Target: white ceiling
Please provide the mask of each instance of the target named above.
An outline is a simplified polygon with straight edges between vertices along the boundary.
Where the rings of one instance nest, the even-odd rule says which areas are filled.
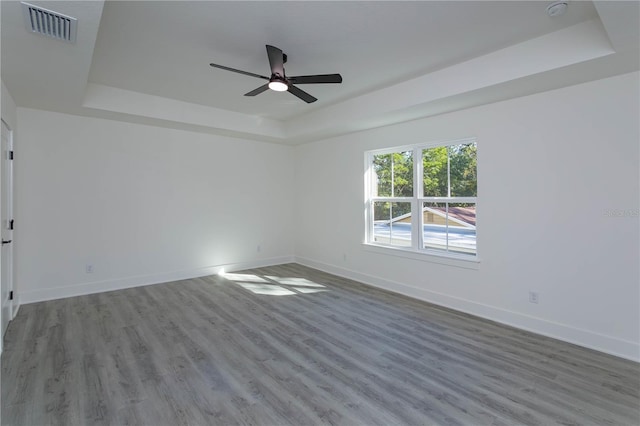
[[[2,1],[2,79],[18,105],[288,143],[299,143],[349,131],[378,126],[613,75],[638,69],[638,2],[602,2],[571,1],[566,15],[552,18],[545,14],[546,1],[470,1],[290,2],[134,1],[35,1],[31,3],[79,18],[78,39],[73,46],[29,33],[24,26],[19,2]],[[290,94],[268,91],[253,98],[242,95],[264,83],[258,79],[209,67],[210,61],[262,75],[269,74],[265,43],[280,47],[288,56],[287,75],[342,73],[343,84],[302,86],[320,100],[308,105]]]
[[[234,2],[222,3],[200,2],[128,2],[107,2],[104,9],[89,80],[95,83],[271,118],[285,119],[452,64],[558,29],[596,17],[597,13],[590,2],[576,4],[565,20],[550,19],[544,12],[544,5],[532,2],[517,3],[503,2],[410,2],[400,4],[396,2]],[[343,85],[312,85],[303,87],[319,99],[314,105],[306,105],[288,93],[268,92],[256,98],[244,98],[243,94],[263,84],[261,80],[212,68],[208,64],[213,62],[263,75],[270,75],[265,44],[273,44],[288,54],[287,75],[342,73]]]

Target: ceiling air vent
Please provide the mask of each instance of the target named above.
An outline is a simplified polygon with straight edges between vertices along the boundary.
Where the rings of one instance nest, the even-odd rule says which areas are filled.
[[[77,19],[33,5],[23,2],[21,2],[26,25],[29,31],[51,38],[72,43],[76,42]]]

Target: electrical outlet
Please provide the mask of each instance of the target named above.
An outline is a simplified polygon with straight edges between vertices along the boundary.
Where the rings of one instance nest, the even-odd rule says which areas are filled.
[[[88,275],[89,274],[94,272],[94,266],[91,264],[87,264],[85,267],[85,271]]]
[[[257,245],[256,250],[257,252],[261,252],[261,245],[259,245],[261,244]]]
[[[531,291],[529,293],[529,302],[531,303],[538,304],[539,302],[539,295],[537,292]]]
[[[345,252],[343,255],[343,261],[347,262],[345,261],[347,261],[347,256]]]

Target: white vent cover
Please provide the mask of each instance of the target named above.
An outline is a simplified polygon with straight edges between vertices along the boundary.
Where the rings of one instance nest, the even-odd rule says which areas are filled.
[[[33,5],[21,1],[21,3],[27,29],[32,32],[63,41],[74,43],[76,40],[77,24],[77,19]]]

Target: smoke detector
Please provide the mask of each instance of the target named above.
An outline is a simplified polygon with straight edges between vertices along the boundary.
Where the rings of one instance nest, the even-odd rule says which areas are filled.
[[[557,1],[547,6],[546,11],[548,15],[548,16],[553,17],[560,16],[566,12],[568,5],[568,3],[564,1]]]
[[[37,6],[32,5],[25,2],[21,2],[25,23],[28,31],[42,35],[51,38],[71,43],[76,42],[77,26],[77,19],[72,17],[68,16]]]

